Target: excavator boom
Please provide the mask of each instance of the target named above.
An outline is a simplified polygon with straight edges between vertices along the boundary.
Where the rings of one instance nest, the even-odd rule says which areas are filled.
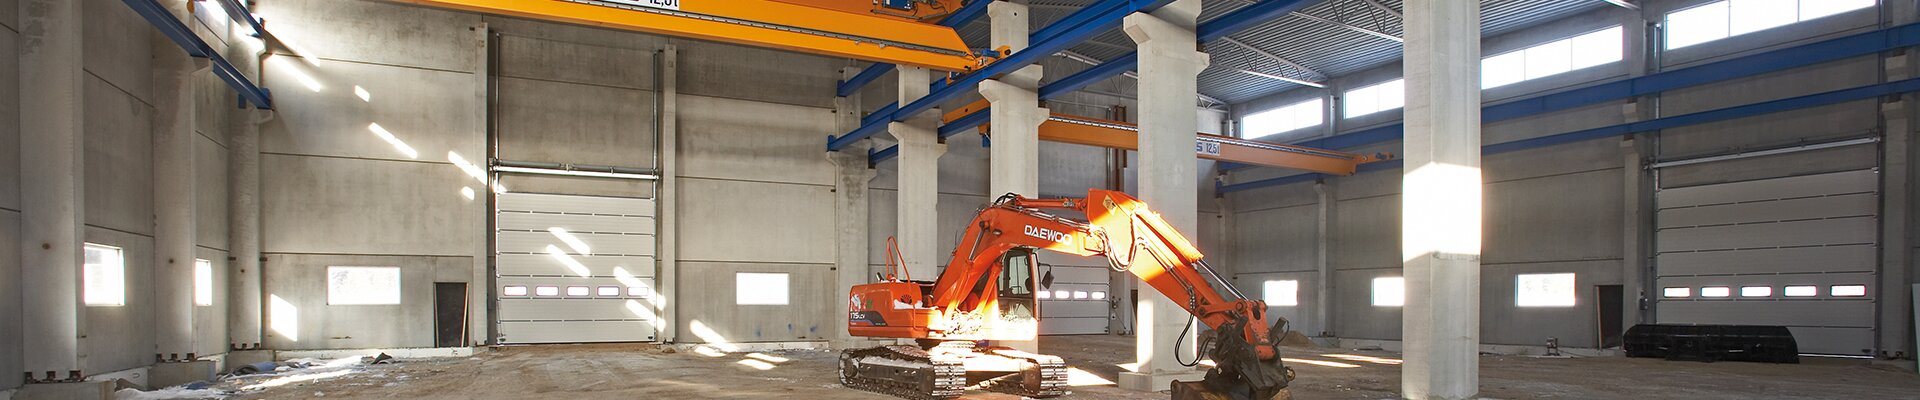
[[[941,378],[941,367],[965,360],[966,383],[995,382],[985,387],[1038,398],[1062,392],[1048,366],[1058,364],[1058,357],[1017,353],[1004,348],[975,349],[953,344],[986,340],[1011,341],[1036,339],[1039,313],[1035,292],[1033,250],[1046,250],[1083,256],[1104,257],[1115,271],[1127,271],[1186,309],[1195,319],[1216,330],[1212,340],[1201,342],[1202,351],[1219,365],[1207,375],[1207,385],[1217,392],[1234,398],[1267,400],[1284,391],[1293,373],[1281,363],[1277,347],[1284,318],[1269,323],[1264,302],[1248,299],[1217,276],[1203,260],[1204,255],[1169,223],[1137,199],[1117,191],[1091,189],[1085,198],[1031,199],[1009,194],[997,200],[971,220],[945,269],[935,281],[909,281],[883,276],[882,282],[855,286],[850,296],[849,332],[858,336],[917,339],[921,347],[849,350],[843,357],[842,379],[850,388],[890,387],[883,392],[899,394],[898,387],[923,387],[929,390],[904,397],[944,398],[959,393],[952,378]],[[989,357],[1022,367],[979,372],[970,367]],[[1086,216],[1084,220],[1059,216],[1055,213]],[[921,382],[885,381],[902,378]]]

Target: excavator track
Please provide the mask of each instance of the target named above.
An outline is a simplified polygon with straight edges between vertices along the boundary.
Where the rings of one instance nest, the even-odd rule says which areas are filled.
[[[1068,378],[1067,368],[1062,359],[1056,356],[998,351],[993,351],[991,355],[1023,360],[1032,365],[1032,369],[991,379],[981,382],[978,386],[991,391],[1037,398],[1055,397],[1069,394],[1066,390]]]
[[[842,386],[916,400],[940,400],[956,398],[965,392],[966,386],[965,367],[960,357],[945,354],[935,355],[912,345],[892,345],[867,348],[846,350],[842,352],[840,369]]]

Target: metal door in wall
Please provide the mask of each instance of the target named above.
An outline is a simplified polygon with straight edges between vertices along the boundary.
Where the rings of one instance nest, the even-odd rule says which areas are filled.
[[[1657,320],[1661,323],[1682,323],[1786,326],[1793,332],[1801,352],[1819,354],[1871,355],[1874,347],[1879,177],[1875,170],[1852,171],[1660,189],[1656,192],[1655,243],[1656,286],[1649,295],[1657,298]]]
[[[1041,265],[1039,272],[1043,276],[1048,271],[1052,271],[1054,278],[1052,285],[1042,289],[1037,295],[1041,304],[1040,335],[1104,334],[1108,332],[1110,310],[1109,301],[1111,297],[1108,268],[1103,266],[1079,266],[1048,263]]]
[[[650,199],[523,193],[499,194],[495,216],[496,263],[500,342],[506,344],[654,341],[656,337],[655,248],[655,202]]]

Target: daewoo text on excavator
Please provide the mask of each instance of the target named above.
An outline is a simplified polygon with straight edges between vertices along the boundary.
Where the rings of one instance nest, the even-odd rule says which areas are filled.
[[[1218,276],[1189,241],[1143,202],[1118,191],[1090,189],[1086,198],[1032,199],[1012,194],[1002,196],[972,219],[938,281],[915,281],[891,271],[874,283],[853,286],[849,298],[849,333],[858,337],[914,339],[917,345],[894,345],[844,350],[839,371],[844,386],[912,399],[951,399],[972,387],[1031,397],[1052,397],[1066,394],[1067,369],[1059,357],[1025,352],[1006,347],[976,345],[981,341],[1035,341],[1040,310],[1036,299],[1036,249],[1086,256],[1105,256],[1113,270],[1129,272],[1179,304],[1196,319],[1215,330],[1211,340],[1201,340],[1200,351],[1218,365],[1206,374],[1205,385],[1211,393],[1232,398],[1266,400],[1283,397],[1294,373],[1282,363],[1278,348],[1286,319],[1267,315],[1265,302],[1248,299]],[[1085,222],[1053,215],[1050,211],[1085,215]],[[1221,285],[1233,298],[1224,297],[1208,279]],[[1050,275],[1039,283],[1051,285]]]

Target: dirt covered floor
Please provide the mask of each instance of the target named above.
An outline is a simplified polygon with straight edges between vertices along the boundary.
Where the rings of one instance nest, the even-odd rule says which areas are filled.
[[[836,380],[837,354],[829,351],[791,351],[727,354],[666,351],[651,345],[558,345],[507,347],[464,359],[409,360],[393,365],[352,366],[350,373],[233,393],[237,398],[424,398],[428,399],[529,398],[598,399],[602,398],[883,399],[892,397],[840,388]],[[1500,399],[1920,399],[1920,375],[1852,360],[1808,359],[1803,364],[1707,363],[1619,358],[1540,358],[1520,356],[1483,356],[1481,397]],[[1298,375],[1293,391],[1298,399],[1397,399],[1399,355],[1391,352],[1330,349],[1288,348],[1287,356]],[[1063,356],[1074,369],[1071,399],[1167,398],[1167,394],[1123,391],[1112,385],[1124,362],[1132,362],[1132,337],[1079,336],[1046,338],[1042,351]],[[985,392],[968,392],[969,399],[1014,399],[1018,397]]]

